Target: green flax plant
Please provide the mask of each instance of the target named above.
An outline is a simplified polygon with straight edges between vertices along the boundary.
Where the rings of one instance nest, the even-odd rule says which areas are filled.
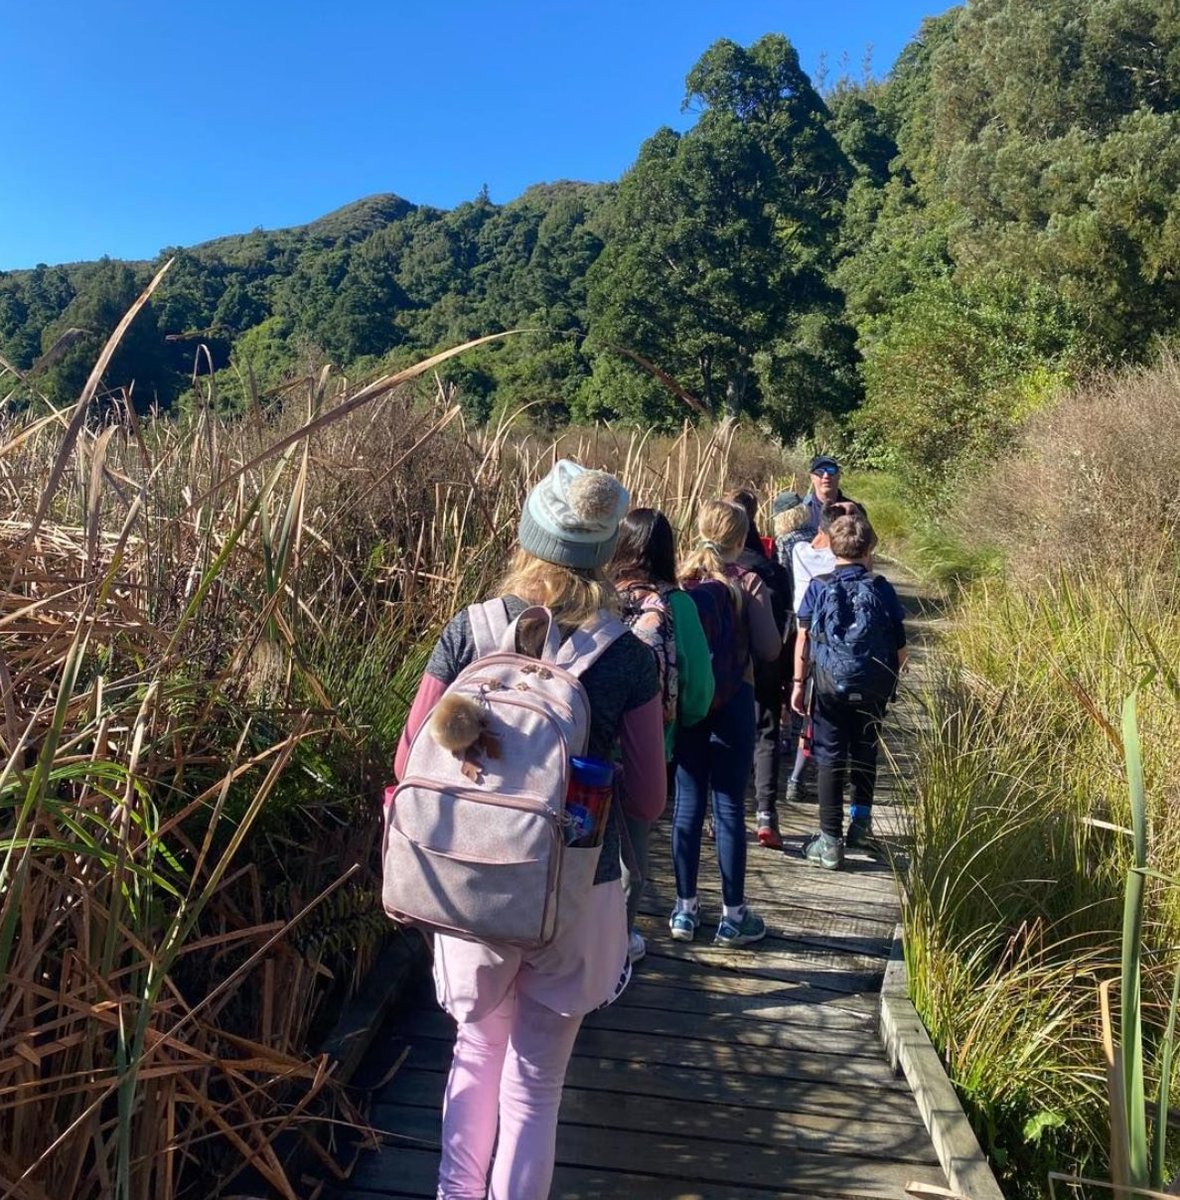
[[[1169,1162],[1168,1130],[1174,1084],[1177,1012],[1180,1007],[1180,957],[1175,961],[1167,1006],[1145,1000],[1144,985],[1154,981],[1158,988],[1168,955],[1152,956],[1146,938],[1148,887],[1153,882],[1170,890],[1180,885],[1180,878],[1168,876],[1149,866],[1150,819],[1136,696],[1134,692],[1124,703],[1122,726],[1131,819],[1132,860],[1126,874],[1119,977],[1118,1037],[1116,1042],[1110,1000],[1111,979],[1099,988],[1110,1107],[1110,1171],[1113,1183],[1131,1195],[1158,1194],[1161,1188],[1174,1195],[1178,1179],[1169,1179],[1175,1164]],[[1169,671],[1165,677],[1172,702],[1180,702],[1180,689]]]

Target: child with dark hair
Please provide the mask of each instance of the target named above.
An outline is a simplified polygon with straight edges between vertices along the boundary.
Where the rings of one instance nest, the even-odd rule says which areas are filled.
[[[809,672],[813,683],[812,717],[813,752],[817,765],[821,830],[803,845],[805,859],[830,871],[842,867],[845,848],[865,847],[872,837],[872,808],[881,721],[895,691],[897,674],[906,661],[904,614],[895,590],[883,576],[869,572],[876,536],[866,516],[859,510],[833,513],[827,521],[829,542],[837,564],[830,575],[812,579],[800,604],[791,699],[792,711],[806,717],[805,686]],[[846,775],[851,781],[852,818],[845,838],[843,800]]]
[[[775,850],[782,850],[777,804],[781,767],[781,720],[784,702],[784,686],[788,664],[782,652],[771,662],[753,661],[756,732],[753,767],[755,796],[756,836],[760,846]],[[730,494],[728,499],[740,505],[746,513],[749,523],[744,547],[735,561],[736,568],[756,575],[767,588],[781,644],[785,643],[791,619],[791,577],[775,558],[767,555],[756,525],[758,498],[753,492],[743,489]]]
[[[674,531],[663,513],[651,508],[635,508],[620,521],[618,540],[608,573],[620,596],[622,619],[655,656],[664,708],[665,757],[670,764],[678,727],[698,724],[708,713],[714,696],[714,680],[709,649],[695,603],[677,584]],[[623,879],[627,900],[630,962],[637,963],[646,953],[645,941],[636,926],[641,893],[648,869],[651,822],[623,816],[628,845],[623,846]]]

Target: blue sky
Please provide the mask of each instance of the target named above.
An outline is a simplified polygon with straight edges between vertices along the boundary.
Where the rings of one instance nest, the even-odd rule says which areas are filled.
[[[690,118],[680,114],[684,77],[701,53],[721,36],[747,44],[769,31],[786,33],[813,75],[823,54],[835,79],[843,57],[856,76],[869,46],[875,74],[883,74],[926,16],[947,6],[940,0],[598,0],[594,4],[533,0],[338,0],[333,4],[288,0],[156,0],[0,0],[4,13],[3,95],[0,101],[0,270],[102,256],[148,258],[167,245],[186,245],[229,233],[299,224],[367,194],[393,191],[415,202],[450,207],[488,186],[493,201],[507,202],[532,183],[559,179],[614,180],[633,162],[642,141],[664,123],[684,128]]]

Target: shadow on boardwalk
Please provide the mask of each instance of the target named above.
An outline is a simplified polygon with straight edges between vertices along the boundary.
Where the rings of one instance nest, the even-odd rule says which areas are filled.
[[[845,872],[827,874],[803,863],[797,849],[816,824],[815,806],[810,803],[782,806],[785,854],[749,846],[748,900],[766,919],[771,933],[758,947],[740,950],[713,948],[708,920],[720,916],[719,879],[706,841],[700,884],[706,923],[691,946],[670,941],[666,921],[674,899],[666,817],[653,836],[653,878],[640,920],[650,949],[621,1000],[587,1019],[576,1046],[563,1099],[553,1196],[565,1200],[765,1200],[773,1196],[902,1197],[909,1181],[946,1186],[932,1146],[907,1084],[890,1073],[877,1037],[878,994],[899,907],[890,867],[865,855],[850,853]],[[335,1200],[375,1200],[379,1197],[429,1197],[435,1195],[441,1098],[449,1062],[453,1025],[425,992],[387,1033],[383,1050],[401,1066],[373,1097],[372,1124],[390,1134],[382,1151],[365,1155]],[[898,830],[895,791],[883,770],[879,822]],[[896,728],[905,730],[915,715],[902,706]],[[895,761],[905,763],[904,748],[894,744]]]

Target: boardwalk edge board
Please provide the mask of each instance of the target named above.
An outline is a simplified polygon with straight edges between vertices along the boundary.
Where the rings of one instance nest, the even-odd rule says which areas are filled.
[[[415,931],[407,929],[394,932],[384,940],[360,988],[343,1006],[336,1022],[319,1050],[334,1064],[333,1074],[337,1083],[346,1087],[352,1082],[397,1005],[417,979],[429,970],[430,949],[425,939]],[[291,1131],[292,1151],[279,1154],[290,1176],[300,1178],[308,1167],[313,1175],[322,1174],[323,1162],[313,1165],[324,1153],[310,1146],[309,1139],[314,1138],[321,1145],[334,1128],[330,1123],[307,1130]],[[354,1168],[364,1143],[358,1139],[349,1161],[338,1164],[346,1175]]]
[[[897,925],[880,995],[880,1036],[894,1072],[903,1074],[911,1089],[951,1189],[968,1200],[1004,1200],[1004,1196],[961,1105],[960,1101],[909,995],[901,926]]]

